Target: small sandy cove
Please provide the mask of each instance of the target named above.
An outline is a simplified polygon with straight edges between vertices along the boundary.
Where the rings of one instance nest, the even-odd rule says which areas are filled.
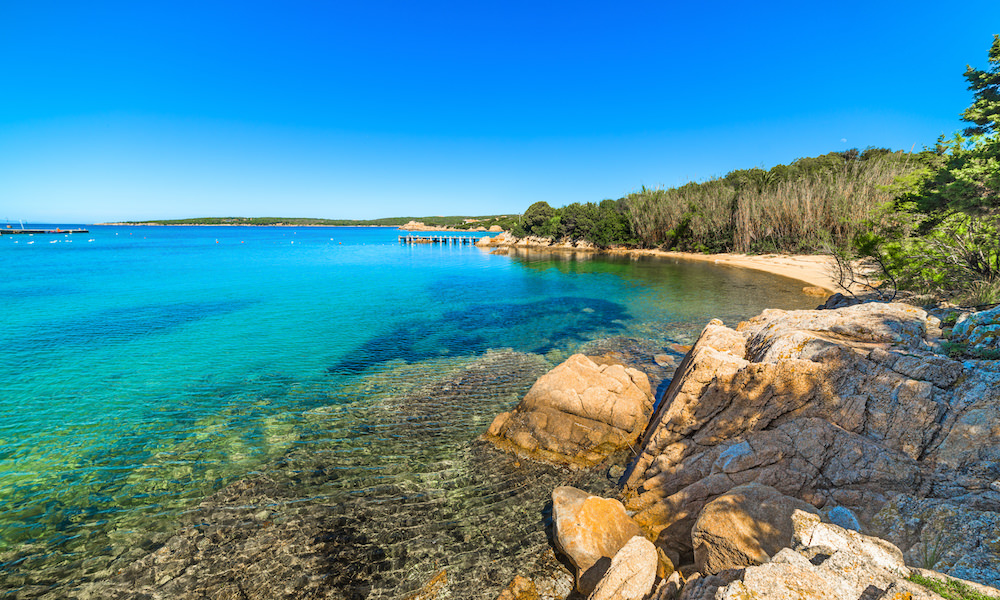
[[[812,287],[820,287],[825,294],[820,294],[818,289],[815,295],[829,295],[842,290],[834,276],[835,261],[829,255],[792,255],[776,254],[756,255],[734,254],[704,254],[655,250],[632,249],[619,251],[623,254],[654,256],[712,262],[716,264],[760,270],[802,281]]]

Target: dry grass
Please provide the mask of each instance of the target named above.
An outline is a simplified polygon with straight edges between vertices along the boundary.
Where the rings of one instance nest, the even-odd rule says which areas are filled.
[[[847,163],[841,170],[825,172],[786,182],[780,182],[763,190],[745,189],[739,195],[734,217],[735,228],[733,250],[740,252],[764,251],[771,250],[806,251],[820,249],[825,243],[842,248],[858,233],[866,227],[866,223],[878,208],[894,198],[887,188],[896,177],[909,171],[910,167],[904,163],[888,160],[874,161]]]
[[[644,189],[629,196],[627,205],[633,228],[644,245],[696,251],[783,252],[816,252],[827,246],[846,247],[852,238],[864,229],[879,207],[894,199],[888,187],[896,177],[912,170],[914,166],[894,155],[869,160],[845,162],[841,168],[823,171],[787,180],[762,179],[757,185],[742,185],[738,189],[722,178],[672,189]]]

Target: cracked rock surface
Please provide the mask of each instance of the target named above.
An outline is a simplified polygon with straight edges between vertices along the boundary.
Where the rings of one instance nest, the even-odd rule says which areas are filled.
[[[1000,547],[995,528],[1000,499],[1000,368],[995,360],[957,362],[934,352],[940,346],[938,320],[922,310],[903,304],[866,303],[833,310],[803,311],[768,310],[733,329],[716,320],[710,322],[677,371],[640,444],[638,457],[628,477],[626,506],[659,547],[693,559],[691,530],[703,506],[737,486],[755,482],[806,502],[828,514],[839,506],[850,510],[864,531],[875,533],[898,545],[910,565],[934,567],[991,585],[1000,584]],[[960,534],[933,537],[934,527],[948,531],[948,510],[981,527],[959,528]]]

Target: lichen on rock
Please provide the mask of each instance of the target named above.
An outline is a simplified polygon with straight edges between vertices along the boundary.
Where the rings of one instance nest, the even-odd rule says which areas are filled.
[[[961,315],[957,321],[952,331],[951,339],[956,342],[966,343],[975,350],[1000,350],[1000,305],[989,310],[981,311]]]

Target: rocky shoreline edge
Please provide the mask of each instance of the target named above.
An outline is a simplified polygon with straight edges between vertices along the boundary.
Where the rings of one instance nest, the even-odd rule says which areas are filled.
[[[179,530],[120,550],[109,564],[95,563],[86,579],[55,588],[42,579],[24,587],[14,598],[404,598],[408,600],[471,598],[510,600],[893,599],[1000,598],[1000,360],[946,356],[949,343],[996,352],[1000,347],[1000,307],[955,318],[903,304],[866,303],[842,307],[832,298],[821,310],[768,310],[732,328],[715,319],[707,324],[668,380],[674,357],[645,344],[592,344],[553,368],[539,355],[494,351],[442,379],[386,403],[377,452],[390,460],[369,465],[373,475],[386,465],[414,476],[404,485],[349,486],[335,499],[329,487],[356,465],[351,454],[291,452],[278,464],[227,486],[182,517]],[[444,419],[469,429],[468,415],[458,408],[474,399],[503,398],[477,426],[478,442],[444,450],[421,471],[408,453],[411,439],[441,434]]]
[[[950,332],[935,315],[906,304],[869,303],[828,310],[800,311],[768,310],[732,329],[713,319],[684,358],[663,398],[655,403],[643,373],[608,358],[575,355],[541,378],[513,411],[499,415],[482,438],[525,459],[553,462],[579,469],[602,468],[602,458],[626,447],[634,454],[617,498],[602,498],[565,485],[552,490],[552,554],[570,565],[541,576],[517,576],[498,599],[755,599],[802,598],[884,599],[1000,597],[1000,435],[1000,360],[952,359],[941,353],[942,341]],[[1000,307],[961,319],[954,331],[993,348],[1000,347]]]

